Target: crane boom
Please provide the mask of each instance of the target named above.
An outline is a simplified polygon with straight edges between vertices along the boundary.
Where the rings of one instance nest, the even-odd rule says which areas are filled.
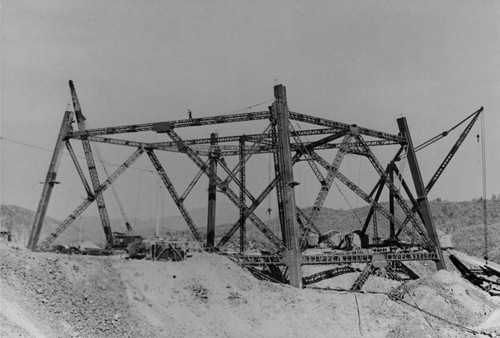
[[[453,127],[451,130],[455,128],[471,117],[473,117],[467,126],[461,134],[456,142],[435,173],[431,179],[428,183],[425,189],[426,194],[428,194],[447,166],[450,162],[453,157],[456,153],[477,120],[480,114],[484,109],[482,106],[481,108],[461,122]],[[404,226],[411,220],[408,214],[403,223]],[[415,205],[412,209],[412,212],[417,212],[418,209]],[[402,229],[399,229],[396,234],[396,238],[401,233]],[[415,149],[423,149],[421,145]]]
[[[426,187],[426,193],[429,193],[433,186],[439,178],[453,157],[454,156],[474,125],[483,109],[482,107],[474,113],[472,119],[464,130],[461,134],[458,139],[437,170],[431,179],[428,183]]]

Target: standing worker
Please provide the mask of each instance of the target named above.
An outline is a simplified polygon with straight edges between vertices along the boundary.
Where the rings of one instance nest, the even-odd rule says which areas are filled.
[[[190,109],[188,109],[188,112],[187,112],[189,120],[193,119],[192,118],[192,113]]]

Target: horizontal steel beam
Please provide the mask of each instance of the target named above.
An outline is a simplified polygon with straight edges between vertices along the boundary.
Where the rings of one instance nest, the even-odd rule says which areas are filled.
[[[319,254],[317,255],[302,255],[302,265],[321,265],[340,264],[363,263],[368,263],[372,262],[374,253],[380,255],[380,253],[371,252],[365,253],[356,252],[352,253],[347,252],[345,253]],[[284,265],[282,255],[255,255],[233,254],[227,254],[227,256],[238,261],[240,263],[246,265]],[[385,254],[387,262],[404,261],[415,261],[430,260],[434,261],[438,259],[438,255],[434,252],[412,252],[390,253]]]
[[[130,125],[111,127],[88,129],[81,131],[71,131],[68,136],[72,138],[82,136],[93,136],[130,133],[149,131],[153,131],[157,132],[162,129],[167,127],[171,129],[189,127],[218,124],[226,123],[243,122],[253,120],[269,119],[270,115],[269,111],[262,111],[258,112],[246,113],[241,114],[221,115],[216,116],[190,119],[177,120],[165,122],[150,123]]]
[[[177,153],[181,152],[174,142],[168,142],[152,143],[127,140],[97,136],[89,136],[81,135],[72,135],[67,139],[86,139],[91,142],[101,143],[138,148],[151,149]],[[209,156],[212,147],[208,145],[199,144],[194,140],[188,140],[192,143],[186,142],[198,155],[205,156]],[[276,148],[264,141],[266,143],[257,147],[253,146],[244,147],[247,152],[251,151],[254,154],[261,154],[272,153]],[[239,145],[219,145],[222,157],[235,156],[239,156]],[[399,144],[398,142],[385,140],[377,141],[364,141],[369,146],[381,146]],[[313,147],[315,150],[336,149],[341,147],[343,143],[338,143],[330,144],[328,143]],[[305,142],[301,144],[292,143],[291,147],[293,151],[302,151],[303,148],[314,142]],[[358,147],[362,144],[354,142],[349,145],[348,153],[358,153]],[[327,131],[332,129],[323,129]],[[252,141],[256,140],[252,137]]]
[[[269,119],[271,114],[267,111],[261,111],[241,114],[223,115],[199,118],[130,125],[96,128],[69,132],[67,137],[81,139],[92,136],[132,133],[149,131],[160,132],[166,128],[171,129],[228,123],[243,122],[247,121]],[[292,132],[290,136],[307,136],[337,133],[344,130],[350,130],[354,127],[347,124],[297,113],[290,111],[290,118],[298,121],[315,124],[326,128],[302,130]],[[404,137],[370,129],[361,127],[356,127],[361,134],[381,139],[387,141],[393,141],[389,144],[403,144],[407,142]],[[195,144],[210,144],[210,138],[200,138],[202,139],[185,140],[186,145]],[[238,141],[241,135],[234,136],[218,137],[217,143]],[[159,145],[167,147],[172,146],[172,142],[154,143],[153,149],[160,149]],[[253,134],[249,135],[245,135],[246,140],[250,142],[259,138],[261,134]],[[386,145],[383,142],[379,145]]]
[[[351,125],[322,118],[320,118],[290,111],[290,119],[317,125],[325,127],[335,128],[347,130],[351,130],[353,128],[357,128],[360,134],[397,142],[402,144],[406,143],[406,138],[402,136],[383,132],[354,125]]]
[[[244,137],[245,141],[252,142],[256,142],[260,140],[263,134],[246,134],[244,135],[220,136],[216,138],[216,143],[239,142],[240,137]],[[290,131],[291,136],[312,136],[316,135],[329,134],[338,132],[338,129],[334,128],[322,128],[320,129],[314,129],[294,131]],[[185,140],[185,144],[189,145],[194,144],[210,144],[210,138],[202,138],[198,139],[193,139]],[[170,146],[174,144],[174,142],[160,142],[156,144],[167,146]],[[271,139],[271,135],[266,138]]]

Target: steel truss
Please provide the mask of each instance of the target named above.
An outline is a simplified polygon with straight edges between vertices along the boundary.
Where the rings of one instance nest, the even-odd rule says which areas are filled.
[[[111,229],[102,193],[145,151],[196,240],[212,250],[221,251],[239,229],[239,254],[230,256],[243,265],[286,265],[291,285],[299,287],[325,277],[353,271],[347,268],[338,269],[303,278],[300,266],[363,263],[367,265],[352,289],[360,288],[368,276],[376,270],[373,266],[374,257],[379,257],[378,236],[377,214],[387,219],[391,226],[391,240],[397,242],[401,234],[409,235],[416,250],[409,252],[384,252],[384,260],[401,269],[401,262],[411,260],[434,260],[439,268],[445,268],[427,200],[427,194],[454,154],[450,154],[426,188],[423,183],[405,117],[398,119],[399,133],[393,134],[294,112],[288,110],[285,86],[275,86],[275,101],[268,111],[261,111],[150,123],[87,129],[73,83],[70,86],[78,128],[73,130],[73,113],[66,111],[50,165],[28,245],[32,249],[46,249],[92,202],[97,201],[106,240],[111,245]],[[373,222],[376,241],[361,252],[338,252],[338,247],[323,233],[315,222],[335,179],[340,182],[372,207],[360,232],[364,236]],[[38,241],[64,146],[68,149],[88,197],[39,246]],[[102,183],[99,181],[91,148],[91,142],[134,148],[136,152]],[[302,210],[295,205],[293,166],[302,161],[306,161],[319,182],[319,190],[311,211]],[[156,156],[157,152],[182,154],[188,157],[199,170],[183,194],[179,195],[167,173],[165,165]],[[184,202],[204,174],[209,180],[209,214],[207,218],[207,239],[202,238],[199,231],[201,225],[195,224]],[[183,139],[177,131],[186,128],[196,128],[218,125],[219,130],[226,124],[245,122],[249,130],[251,121],[268,122],[263,132],[228,136],[213,134],[209,137],[194,139]],[[274,161],[274,177],[260,194],[254,196],[247,187],[247,162],[260,154],[272,154]],[[341,168],[345,155],[362,156],[372,165],[380,178],[370,193],[364,192]],[[239,218],[225,233],[217,234],[219,241],[215,245],[215,195],[217,191],[226,195],[239,211]],[[275,233],[254,212],[274,189],[276,193],[281,233]],[[274,254],[252,256],[245,253],[247,242],[248,220],[272,243]],[[303,252],[310,233],[318,235],[335,253],[315,255],[308,255]],[[403,152],[407,155],[417,198],[398,172],[395,163],[399,161]],[[400,146],[392,161],[384,168],[373,152],[372,147]],[[125,139],[127,134],[146,132],[165,134],[169,139],[162,142],[145,142]],[[91,181],[89,185],[71,144],[72,140],[82,142]],[[389,191],[391,199],[389,209],[378,201],[384,188]],[[224,158],[233,156],[238,159],[235,168],[230,168]],[[394,200],[403,212],[403,218],[397,217],[394,211]],[[397,181],[403,187],[404,197],[396,185]],[[388,269],[387,275],[394,276],[395,270]],[[292,125],[300,123],[300,129],[295,129]],[[457,149],[463,141],[464,136],[459,139]],[[108,135],[117,135],[121,138],[113,138]]]

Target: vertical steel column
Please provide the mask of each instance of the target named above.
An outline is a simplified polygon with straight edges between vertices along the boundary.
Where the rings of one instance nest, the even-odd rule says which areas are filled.
[[[290,285],[297,287],[302,287],[301,256],[299,241],[300,236],[297,221],[296,207],[294,190],[293,169],[292,165],[289,129],[289,115],[286,97],[286,88],[282,85],[278,85],[274,87],[275,101],[271,108],[272,114],[276,121],[278,146],[277,155],[277,160],[281,177],[279,183],[282,193],[282,202],[283,214],[282,225],[283,240],[285,247],[283,255],[284,262],[288,266]]]
[[[390,188],[389,190],[389,211],[392,216],[395,217],[394,193]],[[390,240],[395,239],[395,227],[394,220],[393,218],[389,220],[390,230]],[[392,168],[392,166],[389,171],[389,175],[391,182],[394,182],[394,172]]]
[[[373,244],[377,245],[380,244],[380,240],[378,232],[378,226],[377,215],[376,210],[373,214],[372,221],[373,219]]]
[[[377,183],[371,192],[370,193],[369,195],[371,198],[376,191],[375,200],[378,203],[383,187],[384,189],[385,183],[385,179],[382,175]],[[395,155],[392,161],[387,165],[386,169],[386,173],[389,174],[392,169],[393,171],[395,167],[394,163],[399,157],[404,148],[402,146]],[[371,220],[371,218],[375,210],[373,205],[372,205],[369,212],[362,230],[362,234],[364,235]],[[393,180],[393,177],[390,177],[391,180]]]
[[[423,181],[414,149],[406,119],[405,117],[397,119],[398,126],[402,135],[407,138],[407,157],[414,184],[417,194],[417,201],[423,215],[423,221],[429,237],[436,247],[436,252],[439,259],[436,263],[437,270],[442,270],[446,268],[441,249],[435,226],[434,225],[425,187]]]
[[[207,225],[207,248],[215,248],[215,232],[216,210],[216,183],[215,178],[212,174],[209,178],[208,195],[208,202]],[[219,156],[219,153],[216,149],[218,133],[211,133],[211,149],[209,157],[209,165],[210,169],[215,175],[217,171],[217,160]]]
[[[281,234],[282,240],[285,236],[284,231],[285,217],[283,209],[283,203],[284,195],[282,185],[281,183],[282,179],[280,168],[278,151],[280,140],[279,142],[278,135],[276,119],[276,115],[273,111],[273,106],[271,106],[271,118],[273,121],[272,133],[273,151],[273,161],[274,167],[275,177],[280,177],[276,185],[277,207],[277,211],[279,222],[279,227]]]
[[[27,247],[32,250],[36,249],[38,242],[41,230],[52,192],[54,186],[57,182],[56,181],[57,172],[59,167],[63,152],[64,140],[68,132],[71,128],[71,124],[73,121],[73,113],[67,110],[64,115],[60,130],[49,167],[44,184],[41,196],[28,243]]]
[[[382,178],[381,178],[376,185],[372,191],[369,196],[372,197],[376,189],[376,194],[374,198],[374,202],[378,202],[382,191],[384,187],[384,182],[386,181]],[[375,207],[372,205],[366,218],[365,221],[363,228],[361,232],[364,235],[366,232],[372,218],[375,213]]]
[[[241,203],[246,204],[246,197],[245,193],[246,179],[245,146],[245,136],[239,138],[239,168],[241,188],[240,189],[240,196],[239,196]],[[241,253],[245,252],[246,248],[246,221],[245,214],[244,210],[240,208],[240,251]]]

